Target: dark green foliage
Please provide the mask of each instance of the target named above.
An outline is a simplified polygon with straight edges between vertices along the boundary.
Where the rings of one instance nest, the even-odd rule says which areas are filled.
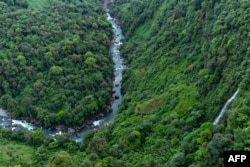
[[[30,4],[26,1],[28,0],[2,0],[3,2],[10,6],[13,6],[15,8],[23,8],[27,9],[29,5]]]
[[[9,4],[1,3],[0,17],[1,21],[0,26],[1,42],[0,61],[0,102],[1,106],[11,112],[14,117],[27,117],[38,120],[46,126],[58,124],[71,125],[81,125],[87,117],[102,111],[105,111],[109,102],[109,98],[111,90],[112,66],[112,62],[109,53],[109,47],[111,36],[110,28],[102,12],[96,8],[97,4],[91,1],[90,3],[84,4],[74,1],[64,2],[52,1],[48,7],[38,10],[20,10]]]

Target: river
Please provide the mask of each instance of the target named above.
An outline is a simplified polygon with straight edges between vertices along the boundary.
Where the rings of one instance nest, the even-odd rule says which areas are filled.
[[[122,44],[121,40],[123,39],[123,34],[121,28],[118,24],[115,18],[112,17],[109,10],[108,5],[110,2],[106,0],[103,6],[103,8],[106,14],[107,21],[111,24],[113,32],[113,39],[110,48],[110,53],[112,57],[113,61],[114,69],[113,92],[113,97],[111,97],[115,100],[112,102],[111,107],[112,112],[111,112],[106,115],[101,119],[93,121],[91,125],[87,125],[82,129],[79,131],[75,133],[70,133],[72,139],[76,141],[77,142],[82,142],[84,138],[85,134],[91,130],[98,128],[100,126],[104,126],[108,124],[113,122],[116,114],[118,112],[119,106],[122,102],[121,83],[123,70],[126,68],[123,58],[121,56],[120,48]],[[17,120],[11,119],[11,117],[8,112],[0,108],[0,125],[5,128],[8,128],[12,130],[16,130],[19,128],[25,128],[29,130],[30,131],[34,131],[35,129],[39,129],[43,130],[45,134],[51,135],[53,136],[62,134],[61,130],[56,130],[52,131],[48,129],[42,127],[38,127],[35,125],[24,120]],[[68,132],[72,132],[72,128],[68,128]]]

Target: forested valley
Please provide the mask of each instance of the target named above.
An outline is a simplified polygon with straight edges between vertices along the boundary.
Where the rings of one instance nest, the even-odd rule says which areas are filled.
[[[128,65],[124,72],[122,84],[124,97],[114,123],[89,132],[86,136],[83,143],[74,143],[66,133],[55,138],[45,135],[39,130],[29,134],[26,130],[13,132],[6,129],[0,128],[0,167],[7,167],[11,166],[20,167],[81,167],[141,167],[218,167],[223,166],[223,150],[250,150],[250,21],[250,1],[245,0],[114,0],[110,4],[111,13],[118,19],[125,36],[121,51],[126,60]],[[10,112],[13,117],[25,117],[37,120],[48,127],[60,124],[67,126],[81,125],[87,117],[107,109],[110,102],[112,87],[112,62],[109,52],[109,46],[112,39],[112,28],[106,20],[105,12],[101,9],[104,1],[100,0],[53,0],[49,1],[45,0],[34,1],[18,0],[9,1],[5,0],[0,2],[0,38],[0,106]],[[240,91],[219,123],[214,125],[213,122],[228,99],[237,91]]]

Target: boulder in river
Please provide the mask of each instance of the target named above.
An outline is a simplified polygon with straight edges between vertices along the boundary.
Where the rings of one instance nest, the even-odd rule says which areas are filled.
[[[60,125],[55,127],[56,131],[65,131],[65,127],[64,127]]]
[[[68,133],[72,134],[75,133],[75,129],[71,128],[68,128]]]
[[[2,109],[1,107],[0,110],[0,116],[8,117],[8,115],[7,111]]]
[[[123,59],[123,64],[126,65],[128,64],[127,60]]]
[[[113,109],[111,108],[110,107],[107,111],[108,113],[113,112]]]

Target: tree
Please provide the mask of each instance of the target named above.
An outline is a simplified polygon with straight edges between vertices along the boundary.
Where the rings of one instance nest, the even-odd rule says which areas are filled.
[[[56,114],[56,118],[58,122],[62,122],[64,120],[65,112],[62,110],[61,110]]]
[[[169,163],[169,166],[174,167],[179,167],[186,166],[185,163],[185,156],[183,152],[179,152],[175,154],[174,154],[172,158]]]
[[[35,130],[32,135],[33,144],[35,145],[40,144],[42,143],[43,135],[44,135],[42,130]]]
[[[22,55],[18,55],[17,57],[17,61],[21,63],[19,64],[25,65],[26,63],[26,58]]]
[[[62,68],[59,66],[52,66],[50,69],[51,74],[55,75],[59,75],[63,72],[63,68]]]
[[[141,133],[139,131],[135,130],[134,130],[128,135],[126,143],[127,141],[128,145],[129,149],[133,150],[138,149],[141,145]]]
[[[94,67],[96,64],[96,58],[92,57],[87,57],[87,58],[84,63],[87,67]]]
[[[56,154],[56,155],[49,159],[49,161],[47,167],[76,167],[76,166],[71,156],[65,151],[60,151],[60,152]]]

